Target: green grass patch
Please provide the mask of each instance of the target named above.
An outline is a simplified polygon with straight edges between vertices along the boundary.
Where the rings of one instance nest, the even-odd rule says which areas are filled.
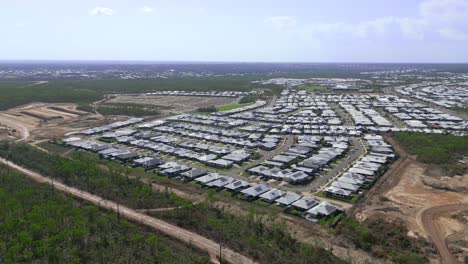
[[[468,156],[468,135],[462,136],[457,136],[449,134],[431,134],[408,132],[400,132],[395,134],[395,138],[399,141],[400,145],[409,153],[416,156],[419,161],[430,164],[434,164],[443,169],[448,175],[463,174],[466,172],[466,166],[457,162],[467,156]]]
[[[342,213],[340,213],[335,215],[323,218],[322,217],[319,221],[318,220],[319,224],[325,225],[331,227],[335,226],[336,224],[344,218],[344,214]]]
[[[255,102],[248,102],[250,103],[240,104],[233,104],[221,106],[218,106],[216,107],[217,111],[227,111],[240,108],[251,105],[255,104]]]
[[[329,91],[329,88],[324,86],[311,85],[309,86],[302,86],[297,89],[302,90],[303,90],[315,92],[325,92]]]

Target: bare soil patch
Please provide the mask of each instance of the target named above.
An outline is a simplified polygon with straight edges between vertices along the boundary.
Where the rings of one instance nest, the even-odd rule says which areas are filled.
[[[452,211],[431,210],[431,217],[425,217],[426,225],[423,225],[422,214],[432,208],[442,208],[459,204],[464,204],[468,203],[468,196],[466,192],[466,186],[468,186],[468,175],[451,177],[446,177],[441,175],[437,175],[432,171],[431,175],[427,175],[429,165],[416,161],[414,157],[408,155],[394,140],[389,139],[401,157],[382,178],[359,205],[355,209],[356,218],[361,221],[371,218],[378,217],[384,217],[389,220],[402,220],[406,225],[409,231],[408,235],[413,237],[422,238],[435,242],[434,236],[443,236],[442,241],[448,236],[459,233],[460,229],[452,228],[448,228],[454,220],[447,220],[443,218],[438,218],[440,213],[447,214]],[[428,221],[432,221],[431,226],[437,225],[443,232],[439,235],[436,231],[427,232]],[[436,254],[428,256],[433,263],[441,263],[440,259]],[[437,249],[444,246],[436,243]]]
[[[55,139],[61,137],[66,133],[74,130],[78,130],[106,123],[107,121],[101,116],[77,110],[75,104],[67,103],[31,103],[33,104],[24,105],[0,112],[0,126],[4,126],[9,128],[8,135],[30,140],[36,140]]]
[[[101,104],[109,103],[132,104],[149,105],[156,106],[161,113],[162,116],[167,116],[181,113],[194,111],[198,109],[199,107],[214,106],[229,104],[236,100],[236,99],[224,97],[208,97],[186,96],[163,96],[157,95],[135,94],[123,94],[119,95],[114,95],[104,102],[101,102]]]

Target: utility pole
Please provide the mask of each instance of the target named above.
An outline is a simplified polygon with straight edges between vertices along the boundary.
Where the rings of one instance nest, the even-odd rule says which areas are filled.
[[[220,264],[222,264],[223,263],[222,258],[222,245],[223,244],[219,243],[219,256]]]

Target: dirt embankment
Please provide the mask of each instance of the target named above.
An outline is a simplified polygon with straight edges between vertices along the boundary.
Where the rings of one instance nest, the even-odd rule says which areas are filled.
[[[369,218],[378,217],[384,217],[390,220],[402,220],[409,229],[409,236],[426,239],[432,242],[437,249],[438,255],[426,256],[434,263],[456,263],[453,256],[449,251],[446,241],[448,234],[444,230],[448,227],[443,222],[439,222],[440,217],[452,212],[468,207],[468,196],[464,190],[468,184],[468,175],[447,178],[443,176],[426,175],[428,165],[417,161],[414,157],[407,154],[395,140],[388,138],[401,157],[378,182],[376,185],[356,207],[354,211],[357,219],[362,221]]]
[[[62,137],[66,133],[75,130],[85,129],[91,126],[96,126],[104,123],[107,121],[101,116],[77,110],[75,104],[67,103],[34,103],[32,104],[24,105],[0,112],[0,125],[8,127],[11,130],[8,136],[16,136],[18,140],[25,141],[44,140]]]
[[[98,105],[115,104],[136,104],[156,107],[160,113],[159,117],[163,117],[182,113],[195,111],[200,107],[214,106],[230,104],[236,101],[237,99],[225,97],[213,97],[191,96],[164,96],[158,95],[136,94],[121,94],[109,96],[109,99],[99,102]]]

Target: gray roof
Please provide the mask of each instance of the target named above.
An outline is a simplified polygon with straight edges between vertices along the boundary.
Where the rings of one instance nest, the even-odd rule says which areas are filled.
[[[332,214],[338,210],[339,210],[338,207],[337,207],[326,201],[323,201],[318,205],[308,210],[307,213],[308,214],[315,216],[327,216]]]
[[[234,181],[234,178],[226,176],[223,176],[211,182],[207,183],[207,186],[216,187],[222,187]]]
[[[218,179],[218,178],[222,176],[217,173],[211,173],[206,175],[205,175],[195,179],[195,181],[199,182],[203,184],[205,184]]]
[[[282,197],[275,201],[278,203],[284,205],[289,205],[300,199],[302,196],[294,192],[290,192],[288,191],[285,196]]]
[[[285,195],[285,192],[281,190],[274,188],[276,189],[271,189],[271,190],[260,195],[260,198],[270,201],[273,201],[279,198],[284,195]]]
[[[306,210],[311,208],[317,205],[319,202],[318,200],[308,197],[304,197],[300,199],[293,203],[292,202],[292,206],[302,209]]]
[[[224,188],[232,190],[236,190],[240,188],[244,188],[249,186],[251,185],[247,182],[242,180],[236,180],[224,186]]]
[[[188,178],[196,178],[206,174],[206,171],[205,171],[198,169],[193,168],[193,169],[190,170],[182,173],[181,172],[181,176]]]
[[[245,194],[244,195],[256,197],[263,193],[267,192],[270,189],[267,185],[263,184],[260,184],[253,186],[242,191],[241,193]]]

